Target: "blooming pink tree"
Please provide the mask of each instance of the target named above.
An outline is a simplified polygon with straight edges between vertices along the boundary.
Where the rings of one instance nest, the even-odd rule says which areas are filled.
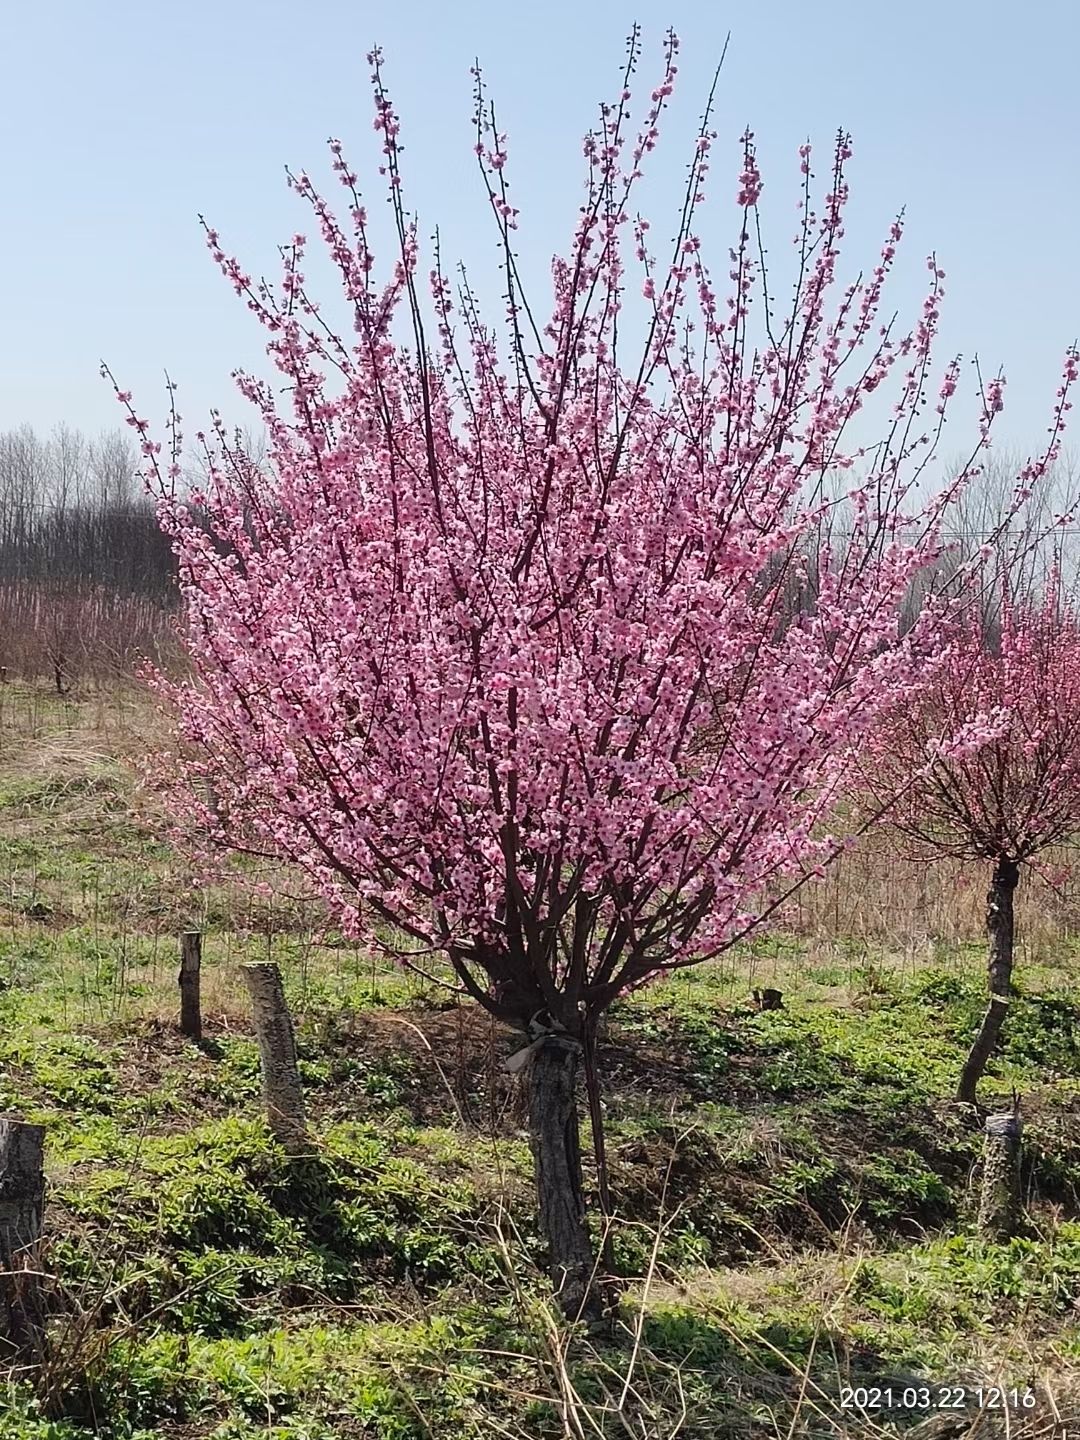
[[[430,969],[528,1037],[530,1115],[542,1229],[566,1310],[594,1305],[574,1086],[600,1016],[616,997],[662,974],[715,956],[764,919],[763,889],[795,886],[835,852],[828,819],[859,745],[897,700],[931,675],[949,608],[931,598],[902,637],[896,609],[916,573],[942,555],[941,520],[976,463],[931,503],[913,502],[913,488],[934,455],[959,365],[931,374],[943,272],[930,261],[928,298],[909,333],[880,322],[883,289],[902,230],[898,220],[866,277],[838,284],[849,142],[839,137],[820,213],[812,207],[811,149],[804,147],[793,301],[782,310],[766,283],[758,234],[759,175],[751,134],[745,136],[728,300],[719,298],[696,228],[714,137],[707,111],[698,136],[676,239],[665,260],[631,201],[675,81],[677,41],[669,35],[664,76],[635,132],[629,108],[640,43],[633,34],[621,89],[585,142],[587,186],[569,253],[552,261],[552,300],[541,316],[521,290],[504,140],[477,77],[476,156],[498,234],[507,295],[501,341],[464,283],[453,288],[436,256],[424,298],[416,227],[401,199],[399,122],[384,88],[378,52],[369,57],[396,243],[386,279],[377,284],[365,206],[338,142],[329,145],[347,203],[342,221],[305,173],[291,177],[339,271],[353,334],[340,333],[307,293],[302,235],[285,248],[281,288],[253,282],[208,230],[212,255],[269,334],[268,353],[289,384],[286,405],[263,379],[236,376],[267,428],[269,467],[258,467],[221,430],[207,444],[206,485],[179,498],[179,426],[174,422],[171,466],[132,409],[179,559],[193,679],[173,690],[181,733],[220,800],[213,814],[191,803],[216,845],[286,857],[309,873],[342,926],[422,972]],[[875,445],[857,448],[844,434],[880,393],[889,397]],[[822,541],[841,494],[847,506],[843,546]],[[998,380],[987,386],[977,454],[1002,395]],[[814,601],[791,614],[788,597],[805,591]]]
[[[997,613],[969,612],[962,620],[933,687],[921,692],[912,704],[891,715],[873,744],[873,789],[896,787],[906,774],[914,778],[890,813],[891,821],[919,857],[949,855],[990,864],[992,871],[987,906],[989,1004],[961,1073],[957,1098],[974,1104],[978,1084],[1001,1031],[1011,992],[1014,945],[1014,894],[1022,866],[1080,829],[1080,749],[1075,740],[1080,710],[1080,616],[1053,573],[1041,594],[1030,590],[1016,598],[1006,594]],[[985,721],[997,717],[990,742],[945,753],[938,749],[939,737]]]

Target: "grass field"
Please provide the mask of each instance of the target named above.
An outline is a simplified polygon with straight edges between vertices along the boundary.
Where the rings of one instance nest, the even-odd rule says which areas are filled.
[[[198,889],[136,786],[133,762],[154,743],[155,721],[136,692],[62,697],[11,684],[0,688],[0,1109],[46,1125],[49,1184],[47,1227],[55,1359],[36,1385],[14,1373],[0,1392],[0,1440],[82,1440],[86,1436],[317,1440],[327,1437],[694,1437],[895,1432],[966,1433],[974,1416],[919,1405],[921,1386],[1031,1388],[1032,1407],[984,1411],[979,1425],[1006,1435],[1080,1428],[1080,977],[1071,898],[1029,887],[1021,912],[1020,992],[985,1097],[1023,1094],[1029,1234],[1001,1246],[980,1243],[972,1228],[981,1138],[971,1115],[949,1098],[982,1003],[981,878],[906,870],[874,849],[802,899],[786,930],[618,1005],[602,1053],[618,1266],[629,1280],[615,1340],[569,1334],[546,1298],[532,1222],[529,1156],[518,1084],[501,1066],[518,1042],[475,1009],[329,934],[295,880],[281,876],[269,901],[239,883]],[[295,1016],[317,1156],[291,1163],[269,1142],[259,1111],[257,1058],[237,962],[270,957],[281,965]],[[192,925],[204,931],[204,1044],[184,1042],[176,1031],[177,934]],[[843,1386],[892,1388],[894,1408],[841,1406]],[[784,1009],[759,1014],[748,997],[762,983],[783,990]]]

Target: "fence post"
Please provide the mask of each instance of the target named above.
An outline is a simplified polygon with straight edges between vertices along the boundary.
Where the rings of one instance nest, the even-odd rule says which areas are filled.
[[[44,1174],[44,1127],[8,1117],[0,1117],[0,1339],[8,1350],[8,1357],[42,1359],[44,1342],[44,1308],[38,1262],[39,1244],[42,1232],[45,1187]]]
[[[1022,1135],[1022,1119],[1017,1109],[1010,1112],[987,1116],[985,1127],[983,1173],[978,1225],[981,1234],[989,1240],[1004,1240],[1015,1234],[1020,1227],[1023,1215],[1021,1177]]]
[[[253,1017],[260,1053],[263,1097],[270,1129],[283,1148],[292,1155],[310,1153],[313,1147],[306,1125],[301,1085],[297,1063],[294,1026],[285,999],[279,968],[272,961],[249,962],[241,967],[252,1004]]]
[[[183,1035],[197,1042],[202,1040],[201,991],[201,933],[196,931],[186,931],[180,937],[180,968],[178,978],[180,997],[180,1028]]]

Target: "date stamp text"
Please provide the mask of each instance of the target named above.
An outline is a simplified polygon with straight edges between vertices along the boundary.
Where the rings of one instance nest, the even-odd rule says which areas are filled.
[[[840,1407],[868,1412],[895,1410],[922,1411],[941,1411],[992,1410],[1029,1411],[1035,1408],[1038,1399],[1032,1387],[948,1385],[911,1385],[901,1387],[845,1386],[840,1389]]]

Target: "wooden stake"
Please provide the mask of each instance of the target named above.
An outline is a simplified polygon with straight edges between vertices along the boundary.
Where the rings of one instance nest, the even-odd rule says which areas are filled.
[[[306,1126],[302,1091],[297,1062],[294,1026],[285,1000],[279,967],[271,961],[246,963],[241,967],[252,1004],[253,1018],[260,1051],[263,1096],[269,1125],[274,1136],[289,1153],[295,1155],[310,1153],[314,1147]]]
[[[195,930],[182,933],[180,940],[180,968],[178,978],[180,994],[180,1028],[183,1035],[197,1042],[202,1041],[201,990],[201,934]]]
[[[9,1358],[42,1360],[44,1341],[44,1309],[38,1264],[38,1252],[42,1232],[45,1188],[43,1155],[45,1127],[6,1117],[0,1119],[0,1355],[6,1348]]]
[[[980,1233],[989,1240],[1004,1240],[1017,1233],[1023,1221],[1021,1174],[1022,1142],[1022,1121],[1018,1108],[1010,1112],[988,1116],[985,1123],[984,1158],[980,1208],[978,1222]]]

